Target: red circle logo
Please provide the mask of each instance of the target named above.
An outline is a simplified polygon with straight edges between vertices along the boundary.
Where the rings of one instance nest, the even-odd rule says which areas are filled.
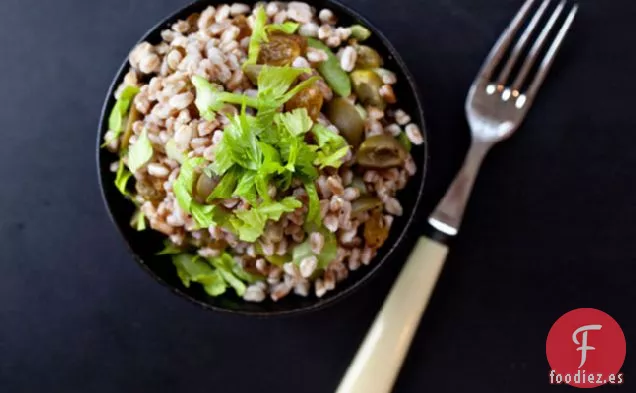
[[[566,313],[555,322],[548,334],[546,345],[547,358],[551,368],[549,376],[551,384],[566,384],[581,388],[590,388],[608,384],[623,384],[623,375],[620,371],[626,355],[626,343],[623,331],[617,322],[609,315],[599,310],[591,308],[580,308]]]

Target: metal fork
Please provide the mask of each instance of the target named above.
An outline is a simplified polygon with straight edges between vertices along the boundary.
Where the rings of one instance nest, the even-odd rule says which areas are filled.
[[[536,96],[575,17],[578,7],[574,5],[565,19],[542,59],[533,78],[529,78],[530,74],[566,6],[565,0],[561,1],[543,25],[542,20],[551,0],[544,0],[532,15],[532,11],[535,0],[527,0],[494,46],[470,88],[465,105],[466,114],[472,137],[472,142],[463,165],[445,195],[429,218],[430,225],[447,236],[455,236],[458,232],[467,202],[482,161],[493,145],[508,138],[519,128]],[[338,388],[336,393],[386,393],[391,390],[445,261],[449,249],[446,245],[426,237],[421,237],[390,292],[357,354]],[[513,80],[512,73],[524,51],[541,25],[543,26]],[[503,65],[502,60],[526,21],[527,26],[511,49],[509,59]],[[495,76],[495,71],[502,65],[501,70]]]

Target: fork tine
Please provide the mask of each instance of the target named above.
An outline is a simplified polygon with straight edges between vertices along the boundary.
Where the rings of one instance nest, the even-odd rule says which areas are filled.
[[[528,43],[531,36],[538,25],[541,18],[545,12],[551,0],[544,0],[534,15],[519,39],[513,48],[511,55],[499,76],[497,84],[501,86],[505,85],[511,73],[513,68],[522,52]]]
[[[540,50],[542,49],[546,42],[548,35],[553,28],[558,18],[562,12],[565,6],[565,0],[562,0],[553,13],[532,47],[527,57],[512,86],[513,91],[518,91],[524,82],[527,75],[538,58]]]
[[[568,31],[572,24],[578,9],[578,3],[571,10],[562,26],[539,66],[539,69],[535,78],[525,94],[529,100],[532,100],[535,96],[538,90],[542,84],[555,58]]]
[[[490,80],[495,69],[499,63],[510,45],[515,34],[519,30],[527,16],[535,0],[527,0],[512,20],[510,24],[505,31],[501,35],[484,62],[480,71],[479,71],[477,79],[482,82],[487,82]]]

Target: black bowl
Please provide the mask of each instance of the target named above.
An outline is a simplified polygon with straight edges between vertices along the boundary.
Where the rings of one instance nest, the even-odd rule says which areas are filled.
[[[332,291],[320,299],[312,295],[306,298],[290,295],[276,303],[270,300],[260,303],[248,303],[229,291],[221,297],[212,297],[206,294],[198,284],[187,288],[183,286],[169,257],[155,255],[163,246],[164,236],[151,230],[138,232],[130,228],[129,221],[134,211],[134,205],[122,197],[114,185],[115,176],[109,169],[110,164],[117,160],[117,156],[100,147],[108,127],[108,116],[115,102],[113,95],[116,88],[123,80],[129,66],[125,61],[111,85],[102,110],[97,139],[97,161],[100,185],[104,201],[112,220],[119,230],[135,260],[155,279],[170,288],[175,293],[207,309],[247,315],[258,315],[262,316],[296,314],[320,309],[346,297],[359,288],[382,267],[400,245],[415,217],[416,208],[420,201],[424,184],[427,160],[427,144],[413,147],[412,153],[418,166],[418,174],[398,196],[403,206],[405,215],[395,219],[390,237],[369,266],[352,273]],[[339,25],[345,26],[357,23],[364,25],[372,31],[372,37],[365,43],[378,50],[385,60],[385,68],[395,71],[399,81],[394,87],[401,108],[407,111],[424,131],[424,116],[417,86],[411,74],[394,48],[379,30],[357,12],[333,0],[317,0],[308,2],[317,9],[330,8],[339,17]],[[179,10],[148,31],[140,40],[158,44],[161,39],[160,32],[179,20],[184,19],[193,13],[200,12],[209,5],[222,4],[222,0],[201,0]],[[246,3],[254,4],[253,0]]]

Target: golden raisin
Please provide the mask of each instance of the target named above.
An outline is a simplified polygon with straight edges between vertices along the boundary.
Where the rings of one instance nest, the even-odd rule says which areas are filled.
[[[271,35],[268,42],[265,42],[261,44],[257,63],[275,66],[287,66],[291,65],[294,59],[302,54],[301,46],[298,40],[288,35]]]
[[[287,39],[295,41],[299,46],[300,50],[300,55],[305,55],[307,51],[308,43],[308,41],[306,37],[297,34],[289,35],[279,33],[273,35],[279,35],[284,37]]]
[[[324,98],[319,88],[314,85],[307,87],[299,92],[286,103],[285,108],[288,112],[298,108],[305,108],[312,120],[316,120],[319,116],[323,103]]]
[[[135,187],[137,194],[147,200],[154,201],[158,201],[162,200],[165,196],[165,191],[163,187],[163,180],[156,178],[151,178],[147,179],[136,180]]]
[[[381,247],[388,237],[389,233],[389,229],[386,225],[384,219],[381,209],[375,209],[372,213],[370,219],[365,223],[364,232],[364,236],[366,244],[369,248],[377,249]]]

